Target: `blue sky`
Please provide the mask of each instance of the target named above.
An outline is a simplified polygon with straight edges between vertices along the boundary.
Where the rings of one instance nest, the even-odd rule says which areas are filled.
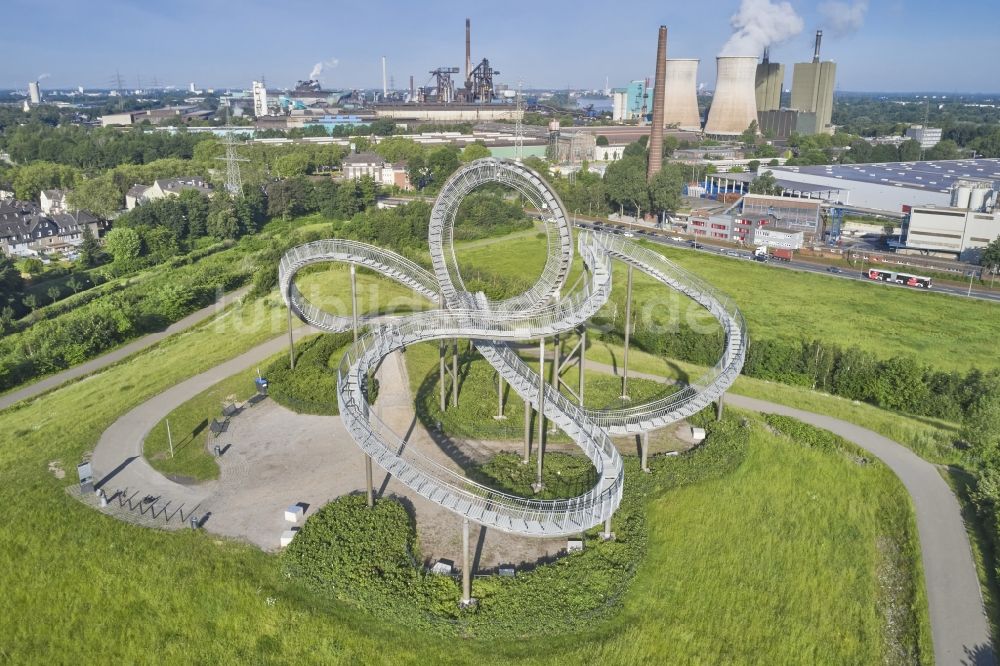
[[[249,87],[250,81],[263,75],[270,86],[286,86],[308,76],[315,62],[337,59],[336,67],[326,67],[321,80],[330,88],[380,87],[382,54],[398,87],[405,88],[412,73],[417,85],[427,84],[434,66],[464,66],[464,17],[472,18],[472,60],[487,57],[502,74],[499,81],[529,87],[603,87],[606,75],[613,87],[653,74],[657,27],[663,23],[670,27],[668,57],[700,57],[699,81],[714,86],[714,59],[732,32],[730,20],[742,0],[703,2],[556,2],[509,0],[488,3],[426,0],[422,2],[259,0],[76,1],[66,0],[4,0],[0,8],[7,29],[0,43],[0,87],[25,87],[27,82],[48,73],[41,87],[107,87],[117,69],[129,87],[157,80],[160,84]],[[882,91],[1000,92],[1000,39],[997,0],[839,0],[847,5],[867,5],[863,25],[849,34],[835,35],[818,9],[824,0],[789,0],[803,20],[802,33],[772,48],[772,61],[791,63],[810,59],[814,30],[825,28],[823,58],[838,61],[838,90]]]

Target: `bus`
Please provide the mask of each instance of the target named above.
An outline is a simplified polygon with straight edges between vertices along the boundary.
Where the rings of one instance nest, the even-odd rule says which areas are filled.
[[[905,273],[876,269],[869,269],[867,273],[868,279],[899,284],[907,286],[928,289],[932,287],[932,278]]]

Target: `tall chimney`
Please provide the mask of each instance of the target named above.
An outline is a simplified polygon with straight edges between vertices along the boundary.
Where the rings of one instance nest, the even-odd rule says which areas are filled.
[[[769,47],[767,46],[764,48],[762,62],[764,64],[768,64],[769,62]]]
[[[465,80],[466,82],[470,81],[471,69],[471,28],[470,19],[466,17],[465,26]]]
[[[652,104],[652,125],[648,149],[648,157],[647,180],[651,181],[656,174],[662,169],[662,148],[664,132],[664,108],[666,79],[667,37],[667,27],[662,25],[659,29],[654,84],[654,92]]]
[[[381,59],[382,69],[383,97],[383,102],[384,102],[388,92],[387,85],[386,59],[383,55]]]
[[[410,75],[409,80],[410,86],[409,84],[410,102],[414,101],[415,90],[414,89],[414,79],[413,75]]]
[[[813,63],[820,63],[820,50],[823,33],[822,29],[816,31],[815,44]]]

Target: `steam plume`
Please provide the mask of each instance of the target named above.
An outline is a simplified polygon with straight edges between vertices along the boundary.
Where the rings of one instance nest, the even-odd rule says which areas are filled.
[[[45,79],[51,77],[51,73],[43,73],[37,77],[36,81],[40,81]]]
[[[803,20],[788,1],[772,2],[768,0],[742,0],[740,8],[730,19],[735,32],[722,48],[721,56],[758,56],[765,47],[782,42],[800,33],[804,26]]]
[[[313,67],[309,75],[309,80],[318,80],[325,68],[334,68],[339,64],[339,60],[335,58],[332,58],[325,61],[317,62]]]
[[[819,5],[818,10],[825,20],[824,26],[828,26],[833,35],[842,36],[859,30],[863,25],[869,4],[868,0],[856,0],[852,3],[841,0],[829,0]]]

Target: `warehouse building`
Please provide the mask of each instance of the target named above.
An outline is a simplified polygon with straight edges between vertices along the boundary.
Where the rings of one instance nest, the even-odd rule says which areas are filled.
[[[848,205],[852,207],[899,214],[908,206],[926,206],[947,207],[951,205],[951,192],[957,181],[965,179],[983,179],[1000,182],[1000,159],[994,158],[862,164],[761,167],[761,171],[770,171],[785,190],[821,190],[826,201]]]

